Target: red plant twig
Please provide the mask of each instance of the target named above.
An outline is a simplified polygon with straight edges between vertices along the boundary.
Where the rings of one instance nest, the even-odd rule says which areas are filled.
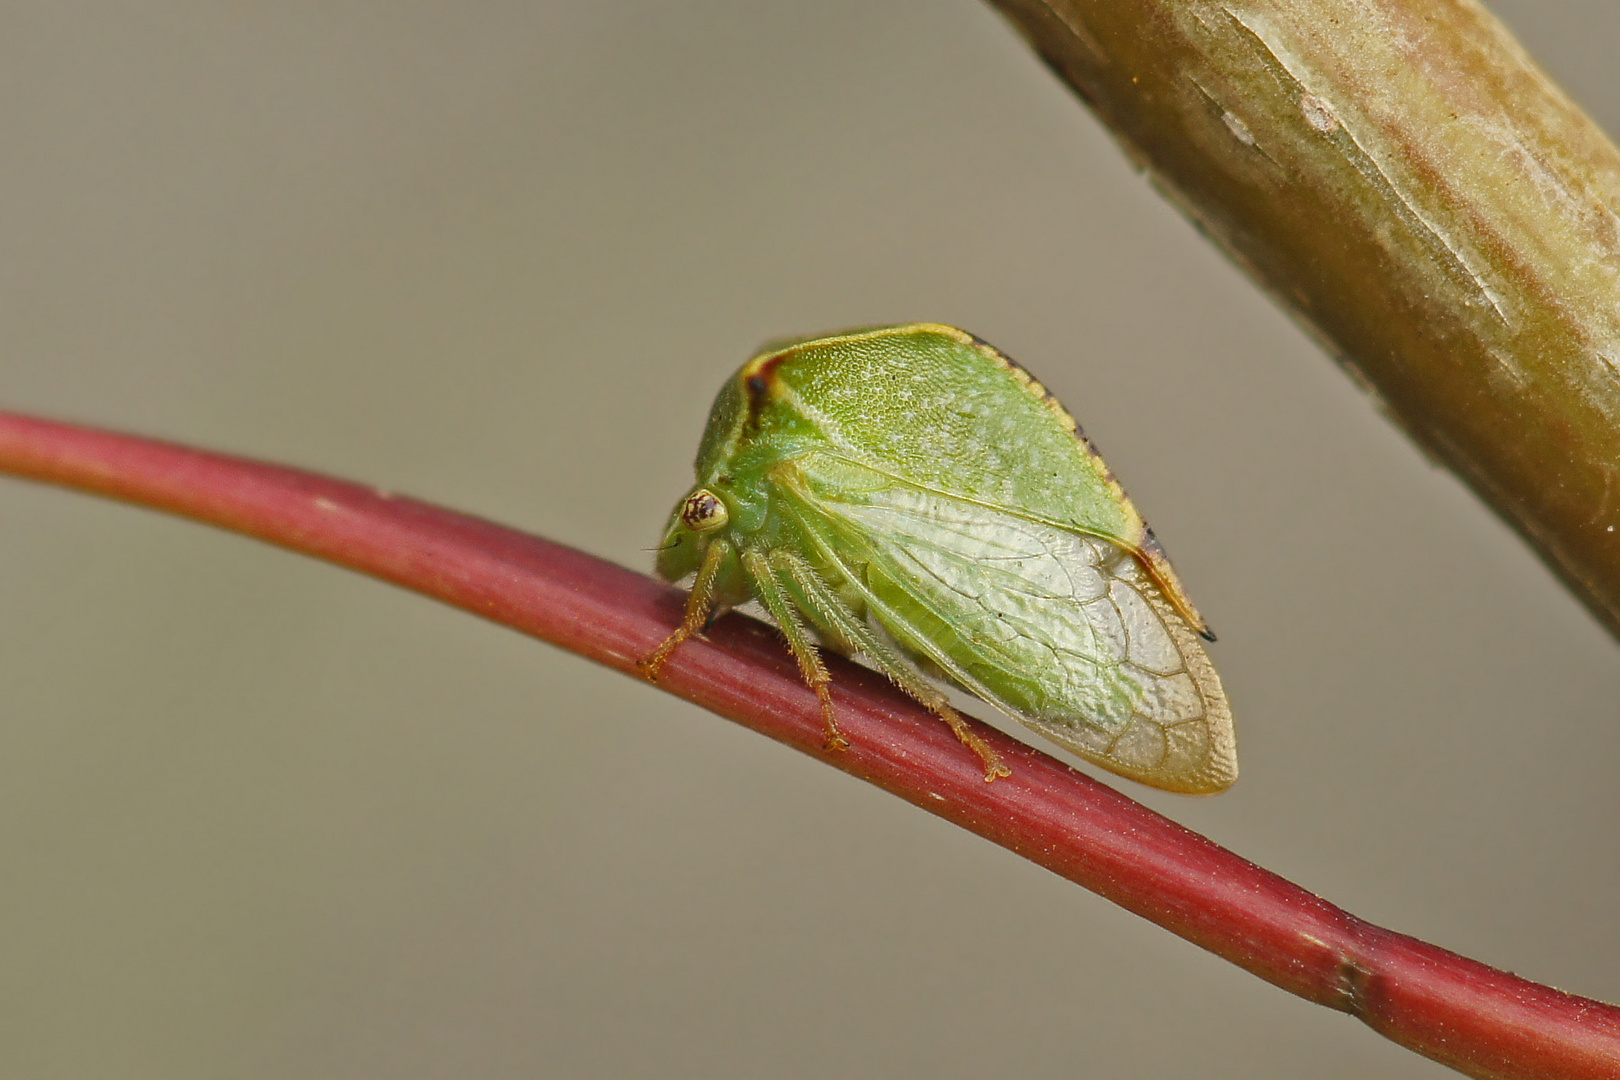
[[[732,614],[670,658],[659,686],[867,781],[1034,861],[1298,996],[1354,1015],[1393,1041],[1473,1076],[1499,1078],[1620,1077],[1620,1009],[1549,988],[1363,921],[1027,746],[981,724],[978,730],[1012,767],[1013,777],[987,785],[977,760],[943,725],[868,670],[831,658],[840,719],[851,749],[826,753],[819,707],[771,628]],[[584,553],[450,510],[320,475],[87,428],[0,412],[0,471],[175,513],[331,561],[433,597],[630,674],[679,621],[683,597],[678,591]]]

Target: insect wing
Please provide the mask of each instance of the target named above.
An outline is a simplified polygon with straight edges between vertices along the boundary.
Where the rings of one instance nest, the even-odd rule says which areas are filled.
[[[1197,637],[1129,552],[1113,543],[904,481],[830,453],[813,453],[778,466],[774,480],[819,553],[862,595],[872,616],[906,651],[929,661],[955,683],[988,701],[1053,741],[1112,771],[1163,789],[1192,793],[1223,791],[1236,776],[1234,732],[1224,693]]]

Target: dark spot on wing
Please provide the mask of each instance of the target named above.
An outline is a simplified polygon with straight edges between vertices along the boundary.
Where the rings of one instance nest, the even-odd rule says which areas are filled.
[[[778,378],[776,369],[791,353],[785,352],[770,357],[761,362],[744,376],[743,381],[749,404],[748,424],[750,428],[758,429],[763,409],[771,397]]]
[[[1162,579],[1155,563],[1162,563],[1166,568],[1170,565],[1168,557],[1162,545],[1158,540],[1152,528],[1144,522],[1140,546],[1144,558],[1139,561],[1143,567],[1168,595],[1171,591],[1168,587],[1169,583]],[[1189,617],[1189,622],[1196,633],[1206,641],[1213,642],[1218,640],[1212,629],[1199,616],[1195,618]],[[1182,607],[1172,595],[1171,600],[1176,607]],[[1190,611],[1183,611],[1184,615],[1192,616]]]

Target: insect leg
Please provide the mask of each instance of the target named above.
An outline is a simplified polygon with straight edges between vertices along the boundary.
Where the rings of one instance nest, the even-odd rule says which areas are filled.
[[[765,556],[755,550],[743,549],[740,558],[758,596],[782,631],[807,683],[818,696],[826,732],[824,747],[829,750],[842,750],[848,748],[848,743],[839,730],[836,722],[830,690],[830,676],[820,658],[816,644],[812,641],[797,610],[786,593]]]
[[[855,617],[810,565],[797,556],[785,551],[775,551],[771,561],[790,577],[803,595],[814,607],[816,616],[849,642],[890,680],[949,725],[962,743],[978,755],[983,765],[987,782],[1012,774],[991,746],[983,740],[949,704],[945,695],[917,668],[862,620]]]
[[[662,666],[677,647],[689,638],[707,627],[713,608],[714,585],[723,561],[730,551],[730,545],[724,539],[714,539],[708,546],[693,584],[680,626],[658,646],[655,652],[638,662],[649,681],[656,682]]]

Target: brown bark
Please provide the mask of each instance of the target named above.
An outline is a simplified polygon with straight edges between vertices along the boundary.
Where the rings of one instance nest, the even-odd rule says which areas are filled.
[[[1470,0],[992,0],[1115,134],[1127,152],[1168,196],[1322,341],[1397,423],[1516,527],[1612,632],[1620,633],[1620,151],[1536,66],[1499,22]]]

